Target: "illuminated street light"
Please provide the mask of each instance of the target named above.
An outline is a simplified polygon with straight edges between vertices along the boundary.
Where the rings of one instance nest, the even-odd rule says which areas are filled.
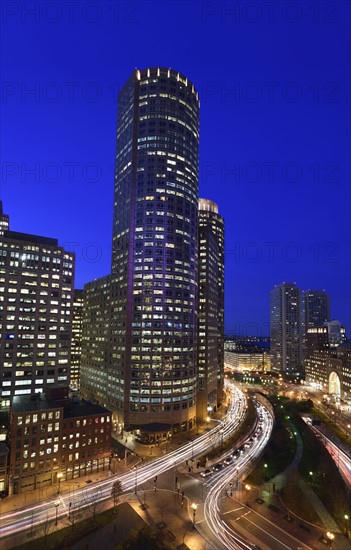
[[[348,514],[344,514],[345,524],[345,533],[348,538],[348,524],[349,516]]]
[[[247,492],[247,506],[249,506],[249,493],[251,489],[251,486],[248,484],[245,485],[245,489]]]
[[[268,472],[267,468],[268,470],[268,465],[267,463],[264,464],[265,478],[266,482],[268,478],[268,473],[266,472]]]
[[[193,528],[195,528],[195,521],[197,506],[197,504],[193,502],[191,506],[191,507],[193,511]]]
[[[55,501],[56,515],[55,524],[57,527],[58,521],[58,509],[60,502],[61,501],[57,500]]]
[[[332,545],[332,541],[334,540],[335,536],[333,533],[328,531],[326,534],[326,536],[329,541],[330,548]]]

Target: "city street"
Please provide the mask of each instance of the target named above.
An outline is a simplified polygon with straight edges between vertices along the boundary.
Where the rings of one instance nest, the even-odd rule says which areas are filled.
[[[4,538],[16,534],[20,531],[31,530],[35,527],[46,522],[52,522],[61,527],[69,521],[70,515],[89,507],[95,503],[111,499],[111,490],[114,480],[118,478],[122,484],[124,492],[134,491],[148,480],[154,480],[155,488],[157,488],[157,477],[163,472],[176,469],[181,464],[212,449],[233,432],[243,420],[247,406],[245,394],[238,389],[234,389],[228,410],[224,419],[212,429],[200,436],[195,440],[167,454],[148,463],[142,464],[132,471],[100,481],[96,483],[92,483],[85,487],[76,489],[74,494],[62,494],[51,499],[13,511],[0,514],[0,536]]]

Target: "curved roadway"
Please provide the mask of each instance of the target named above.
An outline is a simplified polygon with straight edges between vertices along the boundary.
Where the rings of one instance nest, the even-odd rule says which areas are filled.
[[[119,475],[111,476],[108,480],[104,480],[75,491],[74,501],[70,495],[62,495],[57,499],[51,499],[0,515],[0,538],[8,537],[49,521],[55,521],[57,512],[58,519],[68,517],[70,512],[83,509],[97,502],[111,499],[112,484],[118,479],[122,482],[123,492],[133,491],[135,484],[135,471]],[[229,389],[232,395],[226,416],[218,425],[192,442],[161,457],[139,467],[137,471],[138,485],[143,483],[193,457],[199,456],[207,452],[232,433],[244,419],[247,403],[244,393],[237,389]]]
[[[262,453],[270,438],[273,426],[273,414],[260,404],[260,413],[262,417],[261,423],[262,429],[260,438],[254,440],[249,450],[240,457],[231,465],[227,466],[221,471],[212,477],[204,506],[204,517],[206,525],[210,528],[212,534],[211,539],[216,538],[216,549],[246,550],[254,548],[253,544],[245,539],[237,533],[221,518],[220,504],[222,495],[225,490],[230,488],[230,482],[238,479],[251,467],[250,462],[253,457],[257,457]]]

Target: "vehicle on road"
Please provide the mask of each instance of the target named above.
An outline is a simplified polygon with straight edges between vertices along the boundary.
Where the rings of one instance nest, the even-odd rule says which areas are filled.
[[[212,474],[212,472],[210,469],[206,469],[199,474],[203,477],[207,477]]]
[[[223,469],[224,465],[222,463],[218,463],[212,466],[213,470],[217,472]]]

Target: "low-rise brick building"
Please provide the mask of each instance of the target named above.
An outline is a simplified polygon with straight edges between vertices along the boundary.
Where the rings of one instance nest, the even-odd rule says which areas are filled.
[[[59,489],[59,482],[68,480],[109,468],[111,449],[111,413],[105,408],[77,398],[68,398],[68,387],[54,387],[46,394],[37,394],[30,396],[14,397],[10,414],[9,441],[10,449],[9,472],[10,483],[9,493],[18,493],[57,483]]]

